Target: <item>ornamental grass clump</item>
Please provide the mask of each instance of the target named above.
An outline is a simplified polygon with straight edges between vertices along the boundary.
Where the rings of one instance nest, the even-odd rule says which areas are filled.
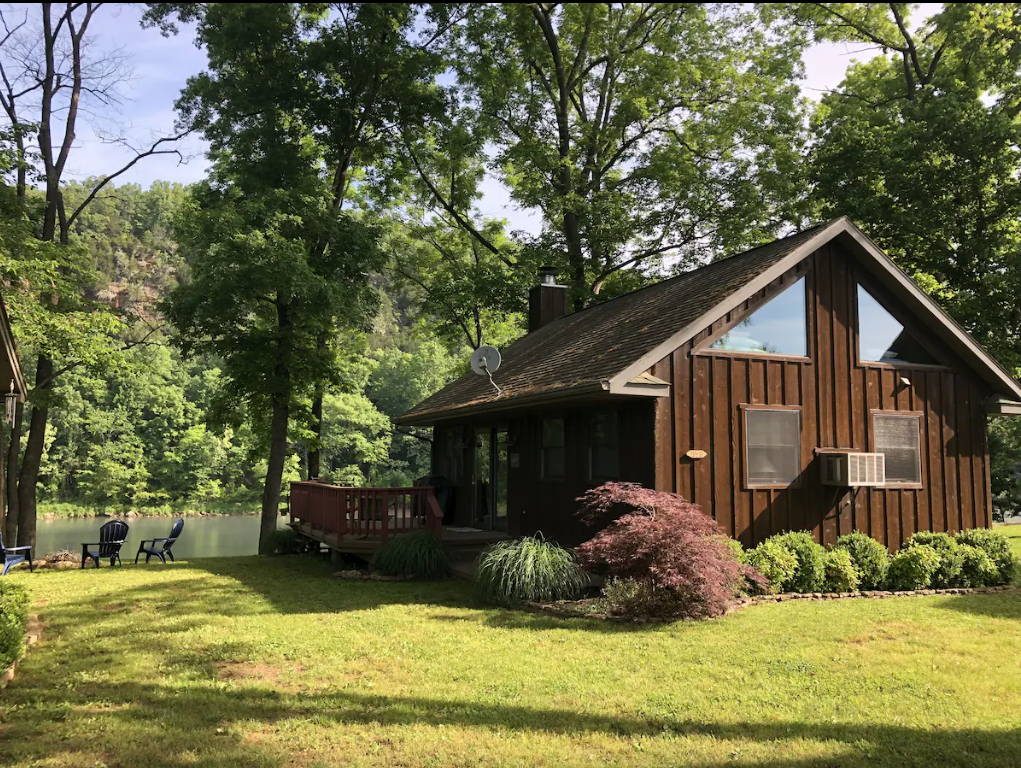
[[[1008,538],[999,532],[987,529],[977,528],[958,532],[955,538],[958,544],[973,546],[985,552],[993,563],[997,571],[996,577],[986,585],[990,586],[1011,583],[1021,575],[1021,562],[1015,553]]]
[[[377,552],[373,560],[373,569],[386,576],[400,576],[424,579],[440,579],[447,575],[449,568],[449,557],[440,540],[436,535],[428,531],[418,531],[393,536]]]
[[[838,537],[833,549],[842,549],[848,552],[860,579],[859,588],[863,590],[876,590],[881,589],[886,580],[889,564],[889,554],[886,547],[874,539],[861,532],[855,532]]]
[[[580,595],[587,581],[572,551],[540,536],[523,538],[491,544],[479,557],[474,580],[475,587],[484,597],[501,605],[513,605],[525,602],[545,602],[574,599]]]
[[[795,557],[797,562],[793,576],[785,586],[788,591],[803,593],[821,592],[825,585],[825,549],[817,543],[811,533],[803,531],[785,533],[772,536],[766,540],[790,551]]]
[[[722,615],[749,578],[765,587],[765,579],[753,569],[741,563],[735,549],[727,543],[715,522],[697,507],[676,494],[654,491],[632,483],[609,483],[583,494],[578,517],[593,527],[609,519],[610,523],[576,550],[582,567],[611,579],[635,583],[616,591],[622,594],[630,590],[632,599],[623,599],[617,594],[612,609],[623,615],[665,618],[704,618]]]

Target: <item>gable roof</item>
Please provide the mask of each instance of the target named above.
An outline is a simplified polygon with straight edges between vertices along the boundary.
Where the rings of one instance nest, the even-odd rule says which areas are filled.
[[[493,378],[503,391],[498,394],[487,379],[468,372],[397,419],[400,424],[430,424],[440,420],[593,393],[663,397],[670,386],[645,374],[653,365],[717,319],[738,306],[825,244],[838,238],[912,311],[933,319],[932,330],[1001,395],[1012,401],[1021,401],[1021,386],[845,216],[566,316],[522,337],[503,351],[503,364]]]

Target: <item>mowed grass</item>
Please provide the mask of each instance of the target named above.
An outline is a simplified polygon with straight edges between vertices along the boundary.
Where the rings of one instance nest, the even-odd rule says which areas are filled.
[[[13,578],[29,587],[46,630],[0,698],[0,766],[55,766],[549,766],[1017,766],[1021,761],[1021,596],[1013,592],[987,595],[786,603],[754,607],[716,621],[656,626],[566,620],[490,608],[476,602],[465,584],[348,582],[332,579],[329,565],[306,556],[206,560],[162,566],[17,574]]]

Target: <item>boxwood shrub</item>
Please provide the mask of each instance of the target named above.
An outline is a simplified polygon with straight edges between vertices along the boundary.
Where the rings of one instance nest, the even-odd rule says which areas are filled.
[[[914,546],[903,548],[891,558],[887,579],[889,588],[896,591],[906,591],[930,588],[933,576],[939,568],[941,561],[939,553],[931,546],[918,544]]]
[[[857,590],[860,582],[860,577],[848,551],[844,549],[833,548],[826,552],[825,559],[825,583],[824,587],[827,592],[851,592]]]
[[[903,547],[908,548],[919,546],[928,546],[935,550],[939,558],[939,564],[932,577],[930,586],[938,589],[961,586],[961,573],[963,562],[963,557],[958,544],[954,538],[948,534],[923,531],[915,534],[906,541]]]
[[[24,638],[28,617],[29,598],[24,588],[20,585],[7,582],[0,582],[0,673],[20,657],[23,650]]]
[[[763,575],[769,582],[769,592],[778,593],[786,591],[791,583],[797,570],[798,558],[790,549],[773,540],[769,539],[761,543],[756,547],[746,552],[744,556],[744,561]]]
[[[811,533],[804,531],[800,532],[791,532],[775,535],[766,540],[784,548],[793,553],[797,561],[794,574],[786,586],[787,591],[806,593],[821,591],[825,585],[825,549],[815,541]]]
[[[956,536],[957,543],[963,545],[969,545],[985,551],[997,569],[997,577],[989,585],[1010,583],[1021,574],[1021,564],[1018,557],[1014,552],[1009,539],[997,531],[980,528],[960,531]]]
[[[1000,572],[993,560],[986,551],[970,544],[960,544],[957,549],[961,559],[961,565],[958,584],[964,587],[981,587],[994,585],[1000,582]]]
[[[863,590],[876,590],[881,588],[885,583],[889,566],[889,555],[886,547],[874,539],[861,532],[855,532],[839,537],[834,548],[847,551],[859,576],[859,588]]]

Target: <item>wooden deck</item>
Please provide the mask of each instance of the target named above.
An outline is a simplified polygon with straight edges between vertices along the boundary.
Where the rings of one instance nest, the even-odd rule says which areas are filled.
[[[473,559],[486,545],[508,538],[505,533],[442,525],[443,514],[430,487],[397,488],[350,488],[315,482],[297,482],[291,484],[289,510],[291,527],[302,536],[326,546],[335,552],[354,555],[368,559],[393,535],[426,529],[439,536],[455,560]]]
[[[316,541],[340,553],[362,556],[370,556],[383,545],[383,541],[380,535],[340,535],[315,529],[310,524],[292,521],[292,528],[304,537]],[[441,539],[451,552],[452,558],[456,560],[462,560],[475,555],[487,545],[509,538],[505,533],[493,531],[452,529],[445,526],[441,528]]]

